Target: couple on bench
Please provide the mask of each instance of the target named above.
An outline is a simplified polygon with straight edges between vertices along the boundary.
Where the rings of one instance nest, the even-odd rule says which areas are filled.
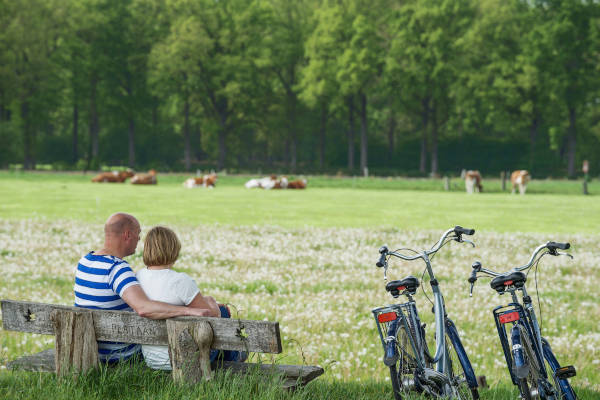
[[[146,267],[135,274],[124,258],[135,253],[140,238],[141,228],[136,218],[127,213],[116,213],[109,217],[104,227],[105,237],[103,248],[89,253],[80,259],[76,270],[74,290],[75,294],[75,306],[94,309],[129,311],[134,311],[141,316],[153,319],[162,319],[180,316],[203,316],[229,318],[231,314],[226,306],[217,304],[214,298],[202,295],[193,279],[186,274],[173,271],[172,268],[179,255],[181,244],[175,233],[169,228],[158,226],[151,229],[146,236],[144,244],[143,260]],[[156,346],[98,341],[99,360],[112,364],[127,360],[133,357],[143,358],[148,366],[154,369],[171,370],[171,365],[167,346]],[[245,361],[247,354],[243,352],[211,350],[211,362],[219,357],[226,361]]]

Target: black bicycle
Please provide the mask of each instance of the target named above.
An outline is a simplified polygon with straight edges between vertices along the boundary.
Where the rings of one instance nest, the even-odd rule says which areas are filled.
[[[527,264],[504,273],[498,273],[482,267],[480,262],[473,263],[471,276],[468,280],[471,284],[470,293],[472,297],[473,287],[478,278],[478,273],[483,273],[494,278],[491,282],[491,287],[501,295],[509,292],[513,301],[507,305],[495,307],[493,311],[494,318],[507,365],[513,384],[518,386],[522,399],[573,400],[577,398],[568,380],[577,374],[574,366],[567,366],[561,367],[552,350],[549,343],[541,334],[541,329],[534,311],[533,302],[526,289],[527,274],[521,272],[535,266],[536,270],[540,259],[547,254],[555,256],[563,255],[573,258],[570,254],[557,251],[571,248],[569,243],[561,243],[549,242],[536,248]],[[517,292],[521,292],[522,301],[517,297]],[[546,362],[550,368],[549,372],[546,366]]]
[[[373,312],[384,351],[384,364],[389,367],[395,399],[402,400],[402,395],[412,391],[428,394],[438,398],[467,399],[479,399],[477,379],[454,324],[447,314],[443,297],[431,265],[431,258],[443,246],[451,241],[473,243],[463,238],[463,235],[472,235],[475,231],[457,226],[446,231],[431,249],[419,252],[408,249],[400,249],[392,252],[385,246],[380,248],[380,258],[376,265],[384,268],[384,278],[387,282],[388,258],[394,256],[408,261],[420,259],[425,262],[433,294],[436,331],[436,351],[434,356],[430,354],[426,341],[425,326],[421,324],[413,296],[420,284],[419,279],[413,276],[408,276],[400,280],[391,281],[386,284],[386,289],[395,299],[402,295],[407,297],[407,302],[375,308]],[[413,251],[416,255],[406,255],[399,252],[403,250]]]

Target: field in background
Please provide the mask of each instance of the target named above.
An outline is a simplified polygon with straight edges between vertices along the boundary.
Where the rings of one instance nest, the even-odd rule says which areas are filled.
[[[203,292],[236,306],[241,318],[279,320],[285,352],[273,358],[282,363],[320,364],[326,368],[326,376],[303,392],[293,395],[297,398],[323,398],[323,393],[332,393],[331,398],[358,398],[356,390],[366,399],[390,397],[388,374],[381,361],[382,352],[370,309],[392,301],[384,289],[382,271],[376,268],[377,248],[384,243],[394,247],[406,246],[420,249],[431,246],[443,230],[456,224],[477,228],[475,249],[454,242],[441,250],[433,261],[450,313],[459,329],[478,374],[485,374],[493,388],[485,398],[506,399],[511,391],[490,309],[509,300],[493,292],[484,278],[477,283],[473,298],[469,298],[467,278],[474,259],[501,271],[526,262],[534,246],[548,240],[571,241],[575,259],[547,257],[541,262],[537,277],[541,300],[543,329],[562,363],[576,365],[579,375],[573,380],[586,399],[593,399],[600,388],[600,337],[596,315],[600,315],[600,305],[595,294],[600,277],[600,255],[597,250],[600,237],[599,203],[595,197],[540,194],[522,197],[499,193],[468,196],[461,192],[436,192],[421,190],[385,190],[381,188],[313,188],[311,177],[307,191],[248,191],[241,187],[246,177],[222,178],[215,190],[187,190],[181,187],[182,176],[166,176],[158,186],[142,187],[88,183],[89,176],[69,175],[4,175],[0,175],[0,297],[72,305],[73,270],[79,257],[100,244],[103,220],[115,210],[131,211],[141,219],[143,231],[159,221],[174,228],[182,240],[182,255],[174,268],[192,275]],[[53,337],[0,331],[0,362],[52,346]],[[42,381],[25,374],[9,374],[0,370],[0,394],[8,394],[11,387],[17,387],[25,399]],[[409,274],[420,276],[424,267],[418,263],[392,263],[389,277],[394,280]],[[420,290],[416,297],[432,341],[433,323],[426,296]],[[61,390],[66,398],[86,398],[86,389],[75,384]],[[156,387],[145,395],[164,399],[177,393]],[[135,269],[142,268],[141,245],[129,260]],[[536,293],[533,270],[529,282],[530,292]],[[145,372],[139,380],[156,381],[150,372]],[[360,182],[379,185],[386,181],[356,179]],[[189,397],[204,397],[192,390]]]
[[[548,192],[555,188],[554,192],[564,194],[540,194],[520,196],[500,192],[466,195],[463,190],[449,191],[416,190],[415,186],[442,185],[441,181],[370,178],[337,178],[309,177],[308,190],[246,190],[242,185],[249,177],[221,177],[213,190],[183,188],[184,175],[159,176],[159,184],[155,186],[139,186],[128,184],[94,184],[90,182],[91,175],[71,174],[27,174],[2,172],[0,176],[0,218],[9,219],[43,218],[62,219],[99,223],[116,210],[132,212],[145,224],[161,223],[187,225],[207,224],[250,225],[272,225],[288,227],[316,226],[321,227],[367,227],[417,229],[436,229],[456,224],[470,225],[482,231],[509,232],[600,233],[600,203],[595,196],[574,195],[577,182],[561,181],[538,181],[531,185],[531,193],[539,184],[539,190]]]

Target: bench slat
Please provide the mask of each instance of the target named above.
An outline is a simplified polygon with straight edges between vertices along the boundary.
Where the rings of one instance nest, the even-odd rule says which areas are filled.
[[[323,374],[323,368],[316,366],[283,365],[273,364],[262,364],[231,362],[226,362],[217,365],[219,369],[226,369],[230,370],[234,373],[246,373],[254,368],[259,367],[262,373],[266,374],[271,373],[282,374],[285,378],[282,386],[289,389],[294,388],[299,385],[304,385]],[[8,363],[7,367],[12,370],[18,370],[42,372],[54,372],[55,365],[54,362],[55,349],[49,349],[29,356],[25,356]]]
[[[168,345],[167,329],[165,320],[153,320],[141,317],[133,312],[102,310],[91,310],[77,307],[10,300],[1,300],[3,329],[8,330],[53,335],[54,331],[50,316],[51,312],[56,309],[89,312],[93,314],[95,330],[97,340],[158,345]],[[282,347],[278,322],[243,320],[206,317],[177,317],[186,320],[209,321],[214,333],[213,349],[234,350],[268,353],[282,353]],[[244,335],[239,335],[240,325],[244,330]],[[243,341],[242,336],[247,336]]]

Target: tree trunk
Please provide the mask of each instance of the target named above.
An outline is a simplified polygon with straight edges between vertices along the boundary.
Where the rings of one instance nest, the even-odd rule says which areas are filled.
[[[393,112],[391,108],[390,109],[390,113],[388,123],[388,156],[390,163],[393,159],[395,142],[395,138],[396,120]]]
[[[423,106],[422,111],[422,130],[421,145],[420,160],[420,164],[419,171],[424,174],[426,173],[427,149],[427,133],[429,112],[428,105],[428,100],[423,100],[422,105]]]
[[[297,141],[296,118],[296,105],[297,101],[294,93],[288,93],[288,112],[290,149],[290,164],[291,172],[294,173],[296,172],[297,162]]]
[[[361,157],[360,164],[361,172],[366,175],[367,168],[368,164],[367,155],[368,146],[367,141],[367,98],[365,94],[361,92],[360,96],[361,104],[360,114],[361,122]]]
[[[348,120],[349,124],[348,131],[348,170],[351,171],[354,169],[354,100],[352,96],[349,96],[347,101],[348,103]]]
[[[569,107],[569,124],[567,144],[568,176],[570,178],[575,178],[575,168],[576,146],[576,111],[574,107]]]
[[[436,110],[435,105],[431,111],[432,116],[431,143],[431,176],[434,177],[437,175],[438,171],[438,125],[436,115]]]
[[[189,171],[191,167],[191,151],[190,136],[189,113],[189,97],[186,95],[184,106],[184,162],[186,171]]]
[[[534,170],[535,156],[539,122],[538,119],[538,114],[534,109],[534,113],[531,121],[530,130],[530,143],[529,166],[529,171],[530,173]]]
[[[79,116],[78,105],[77,101],[74,101],[73,108],[73,120],[72,153],[72,159],[73,163],[76,163],[78,159],[78,126]]]
[[[97,79],[94,74],[91,79],[90,83],[91,87],[90,100],[89,131],[90,136],[91,156],[90,160],[97,160],[99,152],[99,125],[97,107],[96,103],[97,89]]]
[[[195,158],[198,160],[202,160],[204,153],[202,149],[202,133],[199,122],[195,126],[196,136],[196,140],[198,144],[196,148],[195,149]]]
[[[35,168],[35,163],[33,159],[32,149],[33,145],[33,136],[31,130],[31,126],[29,113],[30,111],[29,104],[26,100],[21,103],[21,118],[23,122],[23,135],[24,139],[23,143],[24,147],[24,169],[28,170]]]
[[[133,169],[135,166],[135,123],[134,118],[132,115],[129,119],[128,139],[129,159],[129,167]]]
[[[218,162],[217,164],[218,170],[222,170],[225,168],[226,152],[227,154],[226,143],[226,138],[228,131],[227,121],[228,117],[227,115],[227,111],[222,111],[224,112],[220,112],[220,121],[219,119],[220,126],[218,140],[218,152],[219,150],[218,158]]]
[[[327,122],[327,105],[324,101],[321,105],[320,127],[319,136],[319,167],[322,171],[324,167],[325,151],[325,145]]]

